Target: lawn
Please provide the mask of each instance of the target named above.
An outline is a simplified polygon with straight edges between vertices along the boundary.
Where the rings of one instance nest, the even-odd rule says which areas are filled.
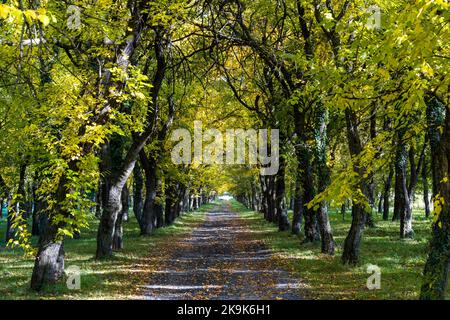
[[[330,217],[336,243],[336,253],[333,258],[320,253],[320,243],[301,245],[302,238],[286,232],[278,232],[276,226],[265,221],[260,213],[254,213],[235,201],[231,201],[233,208],[247,221],[257,237],[262,239],[275,253],[281,266],[298,274],[309,290],[305,298],[324,299],[414,299],[418,297],[430,230],[431,221],[424,218],[422,212],[415,212],[414,228],[416,237],[412,240],[399,240],[399,222],[382,221],[379,215],[375,215],[376,229],[365,229],[361,250],[361,263],[356,267],[343,266],[340,261],[343,242],[350,224],[350,212],[344,222],[340,213],[330,211]],[[112,259],[99,261],[94,259],[96,240],[97,220],[93,217],[90,229],[84,230],[81,239],[69,239],[65,241],[66,261],[66,268],[75,265],[81,268],[81,290],[68,290],[65,283],[44,289],[39,296],[28,288],[33,265],[33,259],[24,257],[21,251],[0,247],[0,299],[137,299],[142,297],[142,290],[153,267],[169,256],[173,243],[189,234],[193,228],[201,224],[204,218],[204,212],[212,208],[215,204],[208,204],[195,212],[182,215],[172,226],[156,230],[152,237],[139,237],[139,228],[134,216],[130,213],[130,221],[124,224],[125,249],[116,253]],[[367,267],[370,263],[381,268],[381,290],[368,290],[366,284],[368,276]],[[6,219],[0,219],[0,244],[4,246],[4,236],[6,225]]]
[[[330,212],[330,218],[336,245],[336,253],[333,258],[320,253],[320,244],[301,244],[302,236],[296,236],[288,232],[278,232],[277,227],[273,224],[266,222],[261,214],[250,211],[237,202],[233,202],[234,209],[240,212],[243,217],[251,221],[250,225],[280,257],[280,261],[284,262],[287,268],[299,274],[300,278],[304,280],[310,289],[313,298],[322,299],[418,299],[421,283],[421,277],[426,257],[427,246],[430,233],[431,221],[425,218],[423,212],[418,211],[414,212],[414,224],[415,236],[413,240],[409,239],[403,240],[399,238],[399,222],[383,221],[379,214],[375,215],[376,228],[365,230],[361,247],[361,260],[359,265],[355,267],[345,266],[341,264],[340,258],[345,237],[351,222],[350,211],[344,222],[341,214],[336,212]],[[378,266],[381,270],[381,288],[374,290],[366,289],[367,278],[372,274],[367,272],[367,267],[372,264]]]
[[[0,237],[2,241],[0,249],[0,299],[132,299],[141,297],[143,287],[146,283],[149,265],[148,260],[157,255],[162,248],[191,232],[192,229],[203,221],[205,211],[212,208],[215,204],[208,204],[203,206],[197,211],[185,214],[178,218],[172,226],[159,229],[150,237],[139,237],[139,227],[132,213],[128,222],[124,223],[124,249],[115,253],[112,259],[99,261],[93,258],[96,247],[96,233],[98,221],[93,217],[89,229],[83,230],[81,239],[68,239],[65,243],[65,250],[66,254],[65,267],[78,266],[81,271],[81,290],[69,290],[65,283],[46,288],[39,295],[28,289],[34,260],[23,256],[22,251],[3,247],[6,225],[6,218],[0,219]],[[36,243],[37,239],[35,237],[32,242]]]

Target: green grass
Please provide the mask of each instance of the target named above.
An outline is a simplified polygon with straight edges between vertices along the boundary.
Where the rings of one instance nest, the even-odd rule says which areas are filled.
[[[267,245],[275,251],[286,268],[299,273],[300,278],[304,280],[311,292],[311,298],[324,299],[414,299],[418,298],[430,229],[431,221],[425,219],[422,212],[415,212],[414,227],[416,237],[412,240],[399,240],[399,222],[381,221],[379,214],[375,216],[376,229],[365,229],[361,250],[361,264],[356,267],[343,266],[340,261],[343,243],[350,224],[350,213],[343,222],[342,216],[334,211],[329,214],[336,243],[336,254],[333,258],[320,253],[320,244],[301,245],[302,236],[293,236],[288,232],[278,232],[276,226],[265,221],[261,214],[250,211],[233,200],[232,205],[249,223],[256,235],[265,241]],[[148,270],[153,262],[149,260],[152,256],[161,255],[161,251],[169,251],[172,243],[189,233],[193,228],[203,221],[204,212],[212,208],[214,204],[204,205],[198,212],[182,215],[173,226],[156,230],[152,237],[140,237],[137,223],[130,213],[130,221],[124,224],[124,237],[125,249],[115,254],[113,259],[100,261],[93,259],[96,246],[95,238],[98,222],[93,219],[88,230],[83,231],[81,239],[76,240],[70,239],[65,242],[66,266],[77,265],[82,269],[80,292],[66,289],[65,283],[47,288],[39,295],[29,289],[29,282],[33,265],[33,259],[23,257],[22,251],[5,248],[0,248],[0,299],[122,299],[139,298],[148,278]],[[367,277],[366,268],[370,263],[381,267],[381,290],[367,290],[366,285]],[[1,219],[0,224],[0,239],[4,242],[6,219]]]
[[[46,288],[39,294],[30,290],[29,285],[34,259],[24,257],[21,250],[17,250],[4,247],[0,248],[0,299],[122,299],[139,298],[141,293],[140,289],[145,285],[148,273],[146,260],[159,250],[164,244],[170,243],[187,234],[204,219],[204,212],[212,208],[215,204],[208,204],[201,207],[198,211],[181,215],[174,224],[168,227],[157,229],[151,237],[139,237],[139,227],[132,213],[128,222],[124,223],[124,249],[115,253],[113,259],[103,260],[97,260],[93,258],[96,248],[96,233],[98,222],[94,217],[91,222],[89,229],[83,231],[81,239],[69,239],[65,241],[65,251],[66,255],[65,264],[66,269],[73,265],[80,267],[81,271],[81,290],[69,290],[64,282],[60,284]],[[0,236],[4,244],[4,238],[6,226],[6,219],[0,219]],[[32,239],[35,244],[37,239]]]
[[[251,228],[260,235],[267,245],[280,255],[281,261],[285,261],[288,268],[299,273],[300,278],[304,280],[309,287],[313,298],[324,299],[418,299],[422,273],[426,257],[426,251],[431,229],[431,221],[424,218],[424,214],[418,211],[414,213],[414,220],[413,227],[415,231],[414,239],[403,240],[399,238],[399,222],[382,221],[379,214],[375,216],[376,228],[365,230],[361,247],[361,261],[357,267],[343,266],[340,260],[343,244],[351,222],[351,214],[347,213],[346,221],[342,221],[342,216],[335,212],[330,212],[330,218],[336,245],[336,253],[333,258],[320,253],[320,244],[301,244],[302,237],[293,235],[288,232],[278,232],[277,227],[263,219],[262,214],[251,211],[233,200],[232,204],[235,210],[239,211],[244,218],[250,220]],[[381,290],[368,290],[366,286],[367,278],[371,275],[366,273],[368,264],[376,265],[381,268]]]

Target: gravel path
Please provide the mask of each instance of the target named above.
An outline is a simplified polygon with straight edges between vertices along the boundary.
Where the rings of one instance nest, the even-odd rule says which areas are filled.
[[[286,271],[278,268],[276,260],[272,254],[248,227],[249,221],[242,218],[231,210],[229,204],[223,203],[206,214],[205,222],[201,226],[194,229],[190,236],[182,241],[173,244],[176,248],[173,254],[160,265],[151,273],[150,282],[145,288],[145,299],[157,300],[204,299],[224,300],[231,299],[249,300],[272,299],[288,299],[297,300],[301,299],[302,283]]]

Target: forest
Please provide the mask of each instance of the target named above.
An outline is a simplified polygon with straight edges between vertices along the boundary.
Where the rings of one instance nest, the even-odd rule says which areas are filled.
[[[450,0],[57,0],[0,0],[0,299],[103,299],[153,298],[172,299],[406,299],[449,300],[450,236]],[[368,263],[381,275],[381,287],[369,288]],[[81,289],[70,290],[70,265],[81,273]]]

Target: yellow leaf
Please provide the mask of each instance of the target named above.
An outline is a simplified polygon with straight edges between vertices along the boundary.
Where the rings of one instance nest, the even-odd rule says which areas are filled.
[[[6,19],[8,17],[9,13],[9,7],[3,4],[0,4],[0,18],[2,19]]]
[[[38,19],[44,26],[47,26],[50,22],[50,20],[48,16],[46,15],[40,15],[39,14]]]

